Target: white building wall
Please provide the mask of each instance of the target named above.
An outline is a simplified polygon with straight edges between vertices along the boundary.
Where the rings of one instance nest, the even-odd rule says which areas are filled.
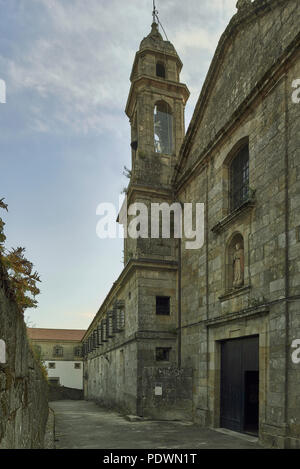
[[[47,369],[48,375],[51,379],[51,377],[59,378],[60,382],[60,385],[67,387],[78,389],[83,389],[83,365],[82,361],[59,361],[51,360],[49,361],[44,361]],[[49,368],[49,363],[55,363],[55,368]],[[75,369],[75,363],[80,363],[80,369]]]

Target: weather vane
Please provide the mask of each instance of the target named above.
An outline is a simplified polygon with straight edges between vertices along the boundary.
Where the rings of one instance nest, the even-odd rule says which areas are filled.
[[[156,19],[158,14],[157,8],[156,10],[155,0],[153,0],[153,23],[156,23]]]

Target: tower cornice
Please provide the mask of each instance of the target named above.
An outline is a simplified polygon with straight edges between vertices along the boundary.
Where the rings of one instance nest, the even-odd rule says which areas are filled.
[[[169,92],[170,93],[170,97],[174,97],[174,94],[182,96],[185,105],[190,95],[190,92],[185,84],[156,77],[152,77],[147,75],[142,75],[136,79],[132,82],[126,106],[125,111],[128,117],[131,118],[132,110],[134,107],[135,100],[134,99],[135,91],[144,86],[152,90],[157,89],[158,92],[163,91],[165,95]]]
[[[163,50],[159,50],[148,46],[136,52],[136,53],[130,77],[130,80],[133,81],[134,79],[134,72],[138,64],[139,59],[145,55],[146,53],[150,53],[158,57],[165,58],[166,56],[170,57],[175,60],[178,66],[179,73],[182,70],[183,64],[177,53],[174,48],[174,52]]]

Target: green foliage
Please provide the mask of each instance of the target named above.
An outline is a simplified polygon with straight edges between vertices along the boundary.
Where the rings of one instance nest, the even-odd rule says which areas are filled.
[[[4,245],[6,238],[6,237],[4,233],[4,228],[5,224],[1,218],[0,216],[0,254],[2,254],[4,250]],[[4,209],[4,210],[8,211],[8,206],[4,203],[4,199],[0,199],[0,208]]]
[[[37,272],[33,270],[33,264],[25,258],[24,254],[25,252],[25,248],[19,247],[13,248],[9,251],[5,249],[5,244],[6,237],[4,233],[4,228],[5,224],[0,216],[0,253],[2,261],[8,273],[12,289],[13,289],[16,299],[21,311],[23,312],[28,308],[37,308],[37,302],[36,297],[40,292],[40,291],[36,284],[41,281]],[[0,199],[0,208],[7,210],[7,205],[2,201],[5,199]]]
[[[130,179],[132,175],[132,171],[125,166],[124,165],[123,175],[129,179]]]
[[[42,357],[41,351],[38,347],[33,344],[31,340],[29,340],[29,345],[32,353],[35,359],[41,370],[42,374],[46,381],[48,381],[48,374],[45,362]]]

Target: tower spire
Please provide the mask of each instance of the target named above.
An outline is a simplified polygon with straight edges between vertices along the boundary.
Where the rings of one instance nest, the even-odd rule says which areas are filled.
[[[153,18],[153,23],[157,23],[157,20],[156,22],[158,12],[156,8],[155,0],[153,0],[153,14],[152,12]]]

